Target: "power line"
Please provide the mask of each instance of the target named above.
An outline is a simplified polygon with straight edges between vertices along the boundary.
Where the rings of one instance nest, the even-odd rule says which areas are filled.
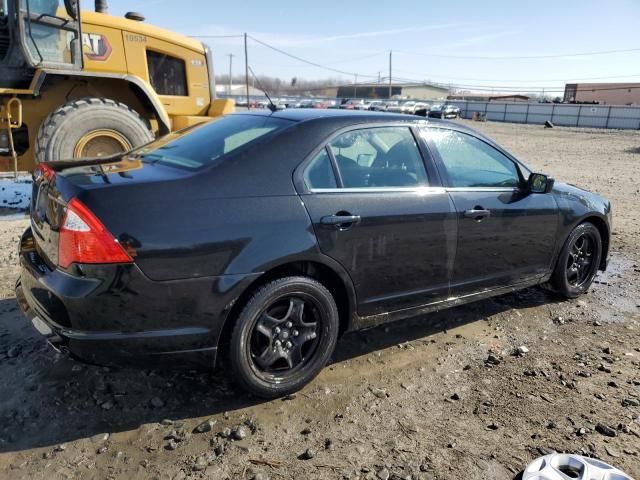
[[[358,75],[364,77],[376,78],[376,76],[368,75],[361,75],[354,72],[349,72],[342,70],[336,69],[331,67],[307,60],[298,56],[285,51],[274,46],[268,44],[252,36],[248,36],[255,42],[284,55],[315,67],[341,74],[351,76]]]
[[[466,81],[478,81],[483,82],[485,81],[490,82],[494,81],[499,82],[527,83],[550,82],[567,82],[567,78],[559,79],[517,80],[493,79],[466,78],[462,77],[441,77],[437,76],[433,77],[432,74],[412,72],[404,70],[396,69],[396,71],[418,77],[431,78],[443,78],[451,80]],[[602,80],[635,77],[640,77],[640,74],[631,74],[627,75],[623,75],[599,77],[572,78],[572,81],[597,80]]]
[[[588,56],[605,55],[621,53],[640,52],[640,48],[632,48],[630,49],[602,50],[598,51],[558,54],[527,55],[507,56],[480,56],[454,55],[435,53],[408,51],[403,51],[393,50],[399,53],[411,55],[430,57],[457,59],[499,60],[541,59],[543,59]]]

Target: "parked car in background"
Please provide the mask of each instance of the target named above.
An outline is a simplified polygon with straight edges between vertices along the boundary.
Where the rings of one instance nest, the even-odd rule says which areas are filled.
[[[365,103],[364,100],[360,99],[349,99],[344,103],[340,105],[341,110],[342,109],[353,110],[358,110],[365,109],[364,107]]]
[[[413,114],[413,109],[416,103],[415,101],[411,100],[405,102],[400,105],[400,113],[411,114]]]
[[[381,100],[372,100],[369,104],[368,109],[371,111],[382,111],[386,110],[386,106],[385,103]]]
[[[391,100],[386,103],[386,111],[392,113],[400,113],[402,105],[400,101],[395,100]]]
[[[425,102],[416,102],[411,110],[411,112],[406,112],[409,113],[415,114],[417,115],[426,116],[426,114],[429,110],[430,108],[430,104]]]
[[[222,356],[230,379],[262,398],[286,395],[309,383],[330,359],[340,334],[544,283],[566,298],[581,296],[607,264],[611,224],[611,203],[597,195],[536,173],[481,133],[454,123],[383,113],[299,109],[274,112],[266,110],[234,114],[169,135],[119,157],[41,164],[33,182],[31,223],[19,242],[20,277],[16,285],[17,302],[38,331],[59,349],[95,363],[133,363],[137,360],[167,358],[173,364],[188,357],[211,367]]]
[[[429,117],[446,119],[453,118],[457,118],[460,113],[460,109],[452,105],[441,104],[437,104],[430,107],[428,114]]]
[[[287,108],[300,108],[301,101],[297,99],[287,99],[286,104]]]

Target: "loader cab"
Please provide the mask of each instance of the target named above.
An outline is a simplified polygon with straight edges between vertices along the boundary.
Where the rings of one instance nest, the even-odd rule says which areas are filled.
[[[82,70],[81,27],[77,0],[0,0],[0,88],[13,89],[27,89],[36,69],[47,68],[62,70]]]

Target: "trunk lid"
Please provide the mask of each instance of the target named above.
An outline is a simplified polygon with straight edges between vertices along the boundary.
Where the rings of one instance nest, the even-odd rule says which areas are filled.
[[[158,182],[184,177],[185,173],[176,169],[143,162],[138,158],[130,158],[125,156],[117,159],[110,158],[54,162],[48,162],[41,164],[34,174],[30,213],[31,224],[38,253],[51,268],[56,268],[59,264],[59,245],[60,229],[64,221],[68,203],[72,198],[77,197],[92,210],[100,204],[100,210],[115,197],[127,197],[131,187],[146,184],[150,188]]]

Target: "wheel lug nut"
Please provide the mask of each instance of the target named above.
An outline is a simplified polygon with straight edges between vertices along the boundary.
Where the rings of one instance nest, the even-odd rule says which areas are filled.
[[[290,349],[292,347],[292,343],[291,342],[287,342],[285,346],[286,346],[286,348]]]
[[[279,340],[275,340],[275,342],[274,342],[276,346],[280,346],[281,345],[281,341]]]
[[[288,321],[290,322],[286,322],[286,326],[287,328],[291,328],[292,326],[292,322]]]
[[[281,330],[280,327],[275,327],[274,332],[277,334],[279,334]]]
[[[293,336],[296,337],[300,334],[299,333],[297,330],[293,330],[292,333]]]

